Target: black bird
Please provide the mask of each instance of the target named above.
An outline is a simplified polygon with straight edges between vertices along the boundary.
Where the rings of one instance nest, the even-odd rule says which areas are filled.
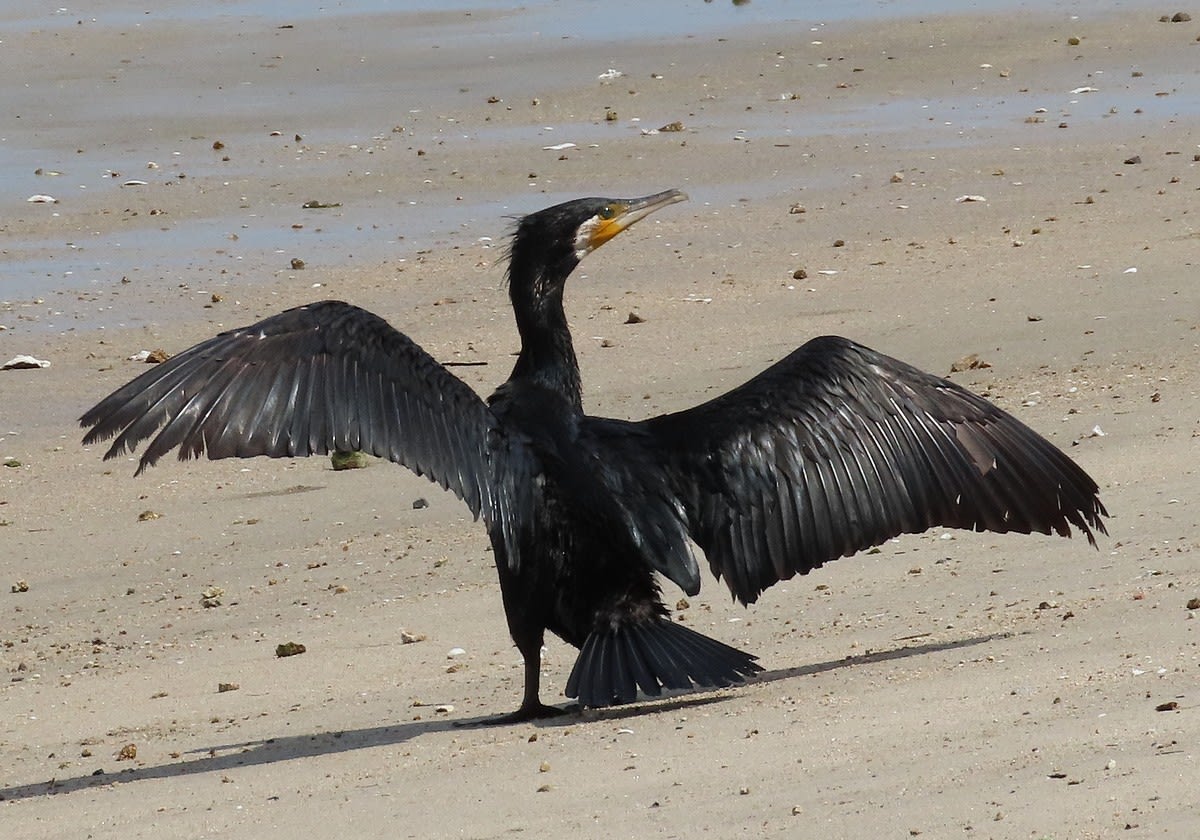
[[[105,457],[111,459],[150,437],[138,473],[178,446],[180,457],[289,457],[360,449],[407,466],[457,494],[488,527],[511,635],[524,658],[524,697],[517,711],[498,720],[521,720],[558,714],[539,699],[540,652],[547,629],[581,650],[565,689],[584,706],[603,707],[670,689],[728,686],[761,670],[752,656],[690,630],[668,617],[655,572],[694,596],[702,580],[693,542],[739,601],[749,605],[770,585],[903,534],[937,525],[979,530],[1070,534],[1073,525],[1095,546],[1094,530],[1106,534],[1097,483],[1061,451],[1009,414],[963,388],[841,337],[816,337],[740,387],[691,409],[634,422],[584,414],[580,374],[563,306],[564,282],[585,255],[646,215],[686,197],[673,190],[635,199],[586,198],[563,203],[521,218],[511,243],[507,282],[522,347],[511,375],[486,402],[406,336],[370,312],[336,300],[299,307],[202,342],[130,382],[82,415],[86,445],[118,435]]]

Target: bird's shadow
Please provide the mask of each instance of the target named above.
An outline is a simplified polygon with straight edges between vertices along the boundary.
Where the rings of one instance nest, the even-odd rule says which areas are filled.
[[[462,727],[487,722],[486,715],[475,718],[422,720],[385,726],[273,738],[213,746],[191,751],[193,755],[202,753],[203,757],[182,758],[169,763],[131,768],[112,773],[103,772],[0,788],[0,802],[70,793],[99,786],[121,784],[225,771],[246,767],[348,752],[355,750],[400,744],[426,734],[449,731],[462,732]],[[855,666],[891,661],[970,647],[1012,634],[994,633],[948,641],[901,647],[784,669],[765,671],[752,678],[751,683],[773,682]],[[591,710],[533,722],[536,726],[548,728],[577,724],[581,721],[621,720],[697,707],[725,701],[735,695],[729,693],[691,692],[615,708]]]

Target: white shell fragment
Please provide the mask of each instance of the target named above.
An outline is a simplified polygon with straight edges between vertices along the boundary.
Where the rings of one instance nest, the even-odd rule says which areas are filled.
[[[968,194],[969,195],[961,195],[955,199],[956,203],[981,202],[986,202],[987,200],[985,196]]]
[[[449,650],[447,654],[447,658],[453,658],[461,656],[465,654],[466,652],[462,647],[456,647]]]
[[[19,355],[0,365],[0,370],[30,369],[47,368],[51,366],[51,362],[47,360],[41,360],[29,355]]]
[[[148,184],[148,182],[144,180],[136,179],[132,179],[123,182],[122,186],[126,187],[137,186],[143,186]]]
[[[622,71],[612,68],[610,68],[597,76],[598,80],[605,82],[609,82],[625,75]]]
[[[1084,86],[1073,89],[1069,92],[1072,94],[1082,94],[1087,93],[1098,92],[1099,88],[1088,86]]]
[[[30,203],[58,203],[58,199],[52,196],[44,194],[36,194],[29,196],[26,200]]]
[[[139,362],[146,362],[151,354],[151,350],[142,350],[126,358],[128,361]]]
[[[552,151],[559,151],[577,147],[577,144],[570,142],[566,142],[542,147],[543,150]]]

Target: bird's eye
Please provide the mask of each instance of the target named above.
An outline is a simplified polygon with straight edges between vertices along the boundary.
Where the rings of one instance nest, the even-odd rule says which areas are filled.
[[[606,205],[599,212],[599,218],[603,220],[610,220],[615,217],[617,211],[613,205]]]

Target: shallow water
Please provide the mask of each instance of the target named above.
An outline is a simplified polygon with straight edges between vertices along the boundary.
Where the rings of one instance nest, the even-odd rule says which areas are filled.
[[[459,75],[487,71],[518,79],[542,71],[522,64],[534,32],[548,48],[566,42],[647,42],[696,35],[760,31],[805,41],[830,22],[962,11],[961,3],[937,0],[916,3],[861,0],[838,4],[776,0],[644,3],[639,0],[536,0],[513,6],[453,0],[335,2],[226,0],[203,4],[110,2],[55,8],[25,4],[0,10],[0,58],[8,45],[31,33],[61,34],[60,42],[101,30],[129,50],[111,57],[111,79],[72,69],[74,54],[48,55],[7,93],[18,116],[0,129],[0,215],[8,219],[68,212],[65,205],[29,206],[24,199],[39,192],[108,209],[138,206],[150,192],[120,185],[128,179],[222,179],[231,197],[226,215],[164,218],[163,225],[131,225],[117,232],[84,227],[7,242],[0,257],[0,301],[44,297],[54,291],[85,290],[125,277],[169,287],[184,283],[193,287],[249,257],[284,272],[291,257],[375,261],[452,239],[459,242],[504,235],[509,215],[542,206],[555,198],[531,184],[530,195],[504,195],[475,190],[458,197],[451,185],[427,185],[404,197],[385,194],[319,215],[301,212],[286,187],[331,165],[349,167],[334,153],[321,160],[279,140],[267,141],[262,130],[296,111],[295,91],[303,90],[307,128],[345,138],[347,113],[381,115],[377,124],[352,126],[351,131],[382,131],[414,105],[447,101],[460,92]],[[966,91],[953,98],[907,98],[813,111],[784,101],[765,104],[729,123],[701,113],[690,124],[727,132],[730,138],[800,144],[814,135],[862,135],[881,143],[922,126],[921,150],[956,146],[1020,120],[1031,111],[1030,97],[1007,99]],[[271,22],[267,29],[317,22],[333,31],[347,19],[387,13],[398,29],[368,33],[372,43],[353,44],[319,73],[298,82],[289,74],[261,74],[250,80],[205,77],[205,62],[238,45],[237,21]],[[425,122],[417,141],[494,146],[498,155],[567,141],[583,145],[637,135],[638,126],[575,121],[554,125],[456,125]],[[482,49],[477,66],[390,81],[387,71],[357,72],[354,49],[378,62],[391,53],[438,57],[438,48],[476,44]],[[1126,80],[1106,80],[1104,96],[1058,93],[1034,104],[1046,107],[1046,118],[1103,119],[1105,109],[1126,107]],[[175,59],[197,66],[197,79],[153,84],[162,56],[142,39],[170,36],[179,22],[202,31],[229,32],[229,40],[182,39]],[[769,195],[770,185],[727,181],[722,186],[682,184],[699,203],[725,204],[739,197]],[[1149,101],[1141,90],[1136,101],[1159,117],[1200,106],[1196,92]],[[178,138],[201,138],[211,131],[239,143],[233,163],[184,143]],[[266,172],[283,186],[280,193],[239,199],[240,180]],[[971,3],[971,11],[1013,12],[1026,6],[1011,0]],[[64,170],[54,179],[33,174],[38,167]],[[291,43],[282,37],[263,46],[284,49]],[[150,160],[163,167],[151,175],[144,170]],[[48,73],[53,81],[36,84],[36,75]],[[1062,7],[1065,20],[1076,6]]]
[[[163,20],[195,23],[224,19],[264,18],[290,22],[333,21],[343,16],[388,14],[411,15],[415,26],[419,18],[422,37],[437,37],[444,26],[461,36],[466,14],[488,21],[487,29],[465,34],[489,38],[536,32],[549,36],[621,41],[671,38],[686,34],[709,34],[739,27],[800,23],[816,24],[901,17],[922,17],[960,12],[982,13],[1011,12],[1040,6],[1018,0],[975,0],[967,4],[953,0],[843,0],[835,4],[824,0],[667,0],[651,3],[640,0],[531,0],[519,3],[496,3],[483,0],[364,0],[333,2],[318,0],[218,0],[202,4],[169,0],[153,4],[123,0],[109,0],[66,6],[30,4],[23,8],[0,9],[0,31],[94,19],[116,27]],[[1061,4],[1066,15],[1082,4]]]

